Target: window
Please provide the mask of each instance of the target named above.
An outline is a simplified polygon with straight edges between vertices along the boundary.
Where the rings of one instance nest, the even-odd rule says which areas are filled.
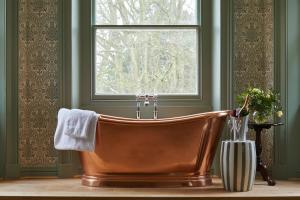
[[[94,0],[93,5],[93,20],[92,24],[93,30],[93,71],[92,75],[93,81],[93,95],[134,95],[139,93],[143,93],[165,95],[199,95],[200,91],[199,83],[200,81],[200,36],[199,9],[200,5],[198,0]]]

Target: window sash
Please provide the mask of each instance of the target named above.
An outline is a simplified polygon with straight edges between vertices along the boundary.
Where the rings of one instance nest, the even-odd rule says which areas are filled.
[[[198,63],[197,70],[198,77],[197,80],[197,94],[158,94],[161,98],[167,101],[174,100],[178,101],[195,100],[202,100],[203,91],[202,88],[202,74],[203,76],[202,69],[202,38],[201,15],[200,11],[201,9],[201,0],[196,1],[197,13],[197,25],[105,25],[99,25],[95,24],[95,0],[92,0],[92,13],[91,18],[92,22],[91,29],[91,61],[92,59],[91,66],[91,100],[99,101],[104,100],[104,101],[108,100],[119,101],[117,100],[125,101],[129,100],[134,99],[134,95],[128,94],[120,94],[116,95],[112,94],[96,94],[95,61],[95,52],[96,46],[95,40],[96,30],[99,29],[154,29],[152,30],[159,29],[195,29],[197,32],[197,65]]]
[[[95,12],[96,7],[95,4],[96,0],[92,0],[91,3],[92,1],[91,9],[92,7],[91,18],[92,26],[201,26],[202,22],[201,12],[201,8],[202,0],[195,0],[196,8],[196,25],[193,24],[189,25],[180,24],[176,25],[177,24],[171,25],[156,25],[152,24],[146,25],[138,25],[134,24],[130,25],[106,25],[96,24],[96,16]]]
[[[197,86],[197,93],[195,94],[159,94],[159,96],[167,97],[169,99],[173,99],[173,98],[177,99],[179,98],[194,97],[198,98],[201,97],[201,78],[202,74],[201,69],[201,30],[200,26],[194,25],[185,25],[171,26],[157,25],[153,26],[147,25],[107,25],[103,26],[98,25],[94,25],[92,28],[92,69],[91,73],[92,81],[92,99],[94,100],[107,99],[131,99],[135,95],[130,94],[126,95],[127,94],[96,94],[96,77],[95,79],[96,73],[96,66],[95,61],[96,57],[95,53],[96,45],[95,39],[96,35],[96,31],[99,29],[115,29],[119,30],[126,29],[139,29],[137,30],[146,29],[158,30],[161,29],[191,29],[196,30],[197,34],[197,69],[197,76],[198,74],[196,86]]]

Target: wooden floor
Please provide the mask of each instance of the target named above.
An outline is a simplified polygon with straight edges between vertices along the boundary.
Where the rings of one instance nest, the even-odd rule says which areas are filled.
[[[277,186],[267,186],[265,182],[257,181],[252,191],[248,192],[232,193],[224,191],[220,179],[214,179],[213,182],[214,182],[213,186],[202,188],[162,188],[158,189],[148,188],[95,188],[82,186],[79,179],[26,179],[22,180],[0,181],[0,200],[5,199],[56,199],[60,200],[65,199],[114,199],[112,200],[125,199],[206,199],[258,199],[262,200],[267,199],[300,199],[300,181],[277,181]]]

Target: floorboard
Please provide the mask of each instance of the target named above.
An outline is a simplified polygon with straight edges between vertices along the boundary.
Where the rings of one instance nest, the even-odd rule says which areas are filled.
[[[300,181],[277,181],[277,186],[269,186],[264,182],[260,181],[256,181],[252,191],[248,192],[226,192],[223,188],[220,179],[213,179],[214,184],[212,186],[201,188],[97,188],[82,186],[79,179],[23,179],[21,180],[0,180],[0,200],[15,200],[20,199],[33,200],[37,199],[42,200],[85,199],[99,199],[103,200],[108,199],[114,200],[141,199],[176,199],[180,200],[189,199],[204,199],[217,200],[233,199],[237,200],[242,199],[258,199],[260,200],[279,199],[283,200],[288,199],[300,199]]]

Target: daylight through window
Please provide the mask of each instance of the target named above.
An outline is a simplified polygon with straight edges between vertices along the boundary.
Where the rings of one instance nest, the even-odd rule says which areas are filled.
[[[134,95],[138,93],[173,95],[198,95],[199,69],[199,41],[200,27],[198,23],[197,0],[95,0],[93,6],[94,16],[93,32],[94,54],[94,95]]]

